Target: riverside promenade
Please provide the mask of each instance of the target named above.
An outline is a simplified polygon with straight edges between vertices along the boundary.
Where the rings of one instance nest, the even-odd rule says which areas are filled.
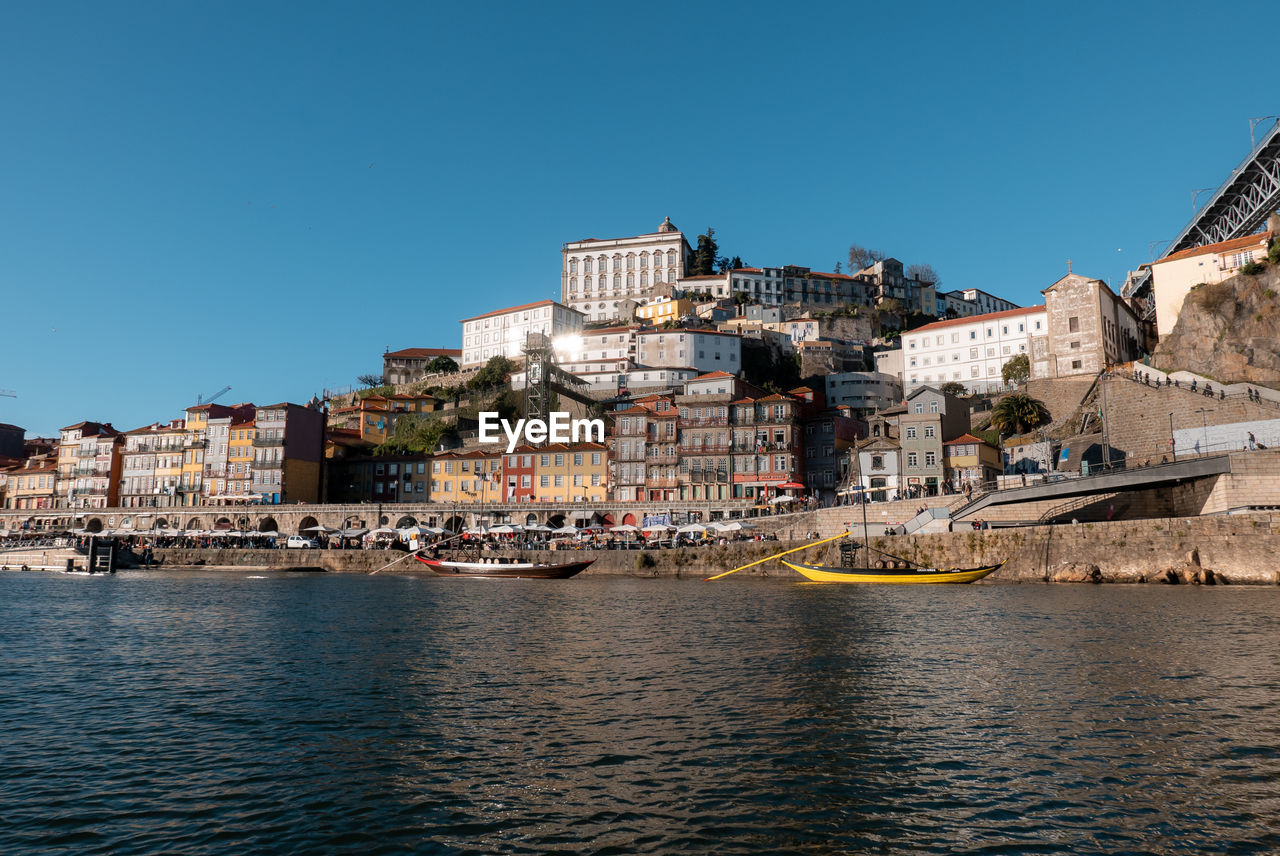
[[[1007,565],[980,584],[1050,582],[1223,584],[1232,585],[1280,585],[1280,513],[1249,514],[1050,525],[877,537],[869,538],[871,547],[928,566],[960,568],[1003,559]],[[567,556],[596,559],[585,575],[703,578],[803,544],[806,540],[748,541],[720,545],[654,550],[568,550],[524,552],[523,557],[537,562]],[[367,573],[431,575],[421,565],[401,552],[384,550],[205,550],[159,549],[154,552],[165,568],[276,569],[313,567],[337,573]],[[741,572],[742,576],[800,579],[779,562],[769,562]],[[802,554],[806,561],[838,563],[838,547],[829,544]]]

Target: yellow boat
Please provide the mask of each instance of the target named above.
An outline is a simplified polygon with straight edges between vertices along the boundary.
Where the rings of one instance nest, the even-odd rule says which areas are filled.
[[[957,584],[970,583],[988,576],[1004,565],[1005,560],[993,565],[976,568],[939,569],[931,568],[849,568],[799,564],[781,560],[783,564],[799,573],[811,581],[819,582],[877,584]]]

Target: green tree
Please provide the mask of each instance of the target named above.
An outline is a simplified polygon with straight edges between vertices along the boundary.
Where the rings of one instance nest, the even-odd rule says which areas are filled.
[[[428,373],[456,373],[459,369],[458,364],[451,357],[444,355],[440,355],[432,359],[427,366]]]
[[[1021,384],[1029,378],[1030,372],[1029,356],[1024,353],[1014,357],[1004,364],[1002,371],[1002,378],[1005,384]]]
[[[395,394],[395,387],[390,385],[384,385],[380,386],[376,386],[358,391],[356,396],[362,399],[372,396],[389,396]]]
[[[448,438],[456,440],[456,429],[450,424],[433,416],[417,414],[405,414],[396,419],[391,436],[374,450],[375,455],[418,453],[428,453],[434,450],[441,440]]]
[[[994,407],[991,418],[991,425],[1004,435],[1020,434],[1050,421],[1050,414],[1044,403],[1024,393],[1014,393],[1003,398]]]
[[[940,391],[947,394],[959,397],[966,397],[970,394],[963,383],[958,381],[950,381],[940,386]]]
[[[510,360],[503,356],[498,355],[491,358],[467,383],[468,389],[477,390],[493,389],[507,382],[514,367]]]
[[[710,275],[715,273],[719,256],[718,244],[715,239],[715,231],[712,227],[708,227],[705,234],[697,236],[697,246],[692,267],[691,275]]]

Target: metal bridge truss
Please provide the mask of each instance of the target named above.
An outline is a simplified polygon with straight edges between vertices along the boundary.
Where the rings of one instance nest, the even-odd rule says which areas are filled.
[[[1207,203],[1166,247],[1162,258],[1185,249],[1233,239],[1251,234],[1261,226],[1269,215],[1280,208],[1280,121],[1277,121],[1216,191]],[[1124,297],[1151,297],[1143,292],[1150,284],[1150,270],[1145,269],[1130,276],[1121,292]],[[1150,308],[1154,312],[1154,302],[1149,300]]]
[[[1254,149],[1217,190],[1209,201],[1167,247],[1166,256],[1184,249],[1224,241],[1251,234],[1263,224],[1268,216],[1280,207],[1280,122],[1276,122]]]

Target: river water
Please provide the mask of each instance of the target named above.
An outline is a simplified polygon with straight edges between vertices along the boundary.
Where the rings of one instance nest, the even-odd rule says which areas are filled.
[[[0,573],[0,853],[184,853],[974,853],[1280,852],[1280,590],[1255,588],[1007,586],[855,587],[730,578],[716,583],[603,577],[541,582],[227,572],[122,573],[110,580],[38,573]]]

